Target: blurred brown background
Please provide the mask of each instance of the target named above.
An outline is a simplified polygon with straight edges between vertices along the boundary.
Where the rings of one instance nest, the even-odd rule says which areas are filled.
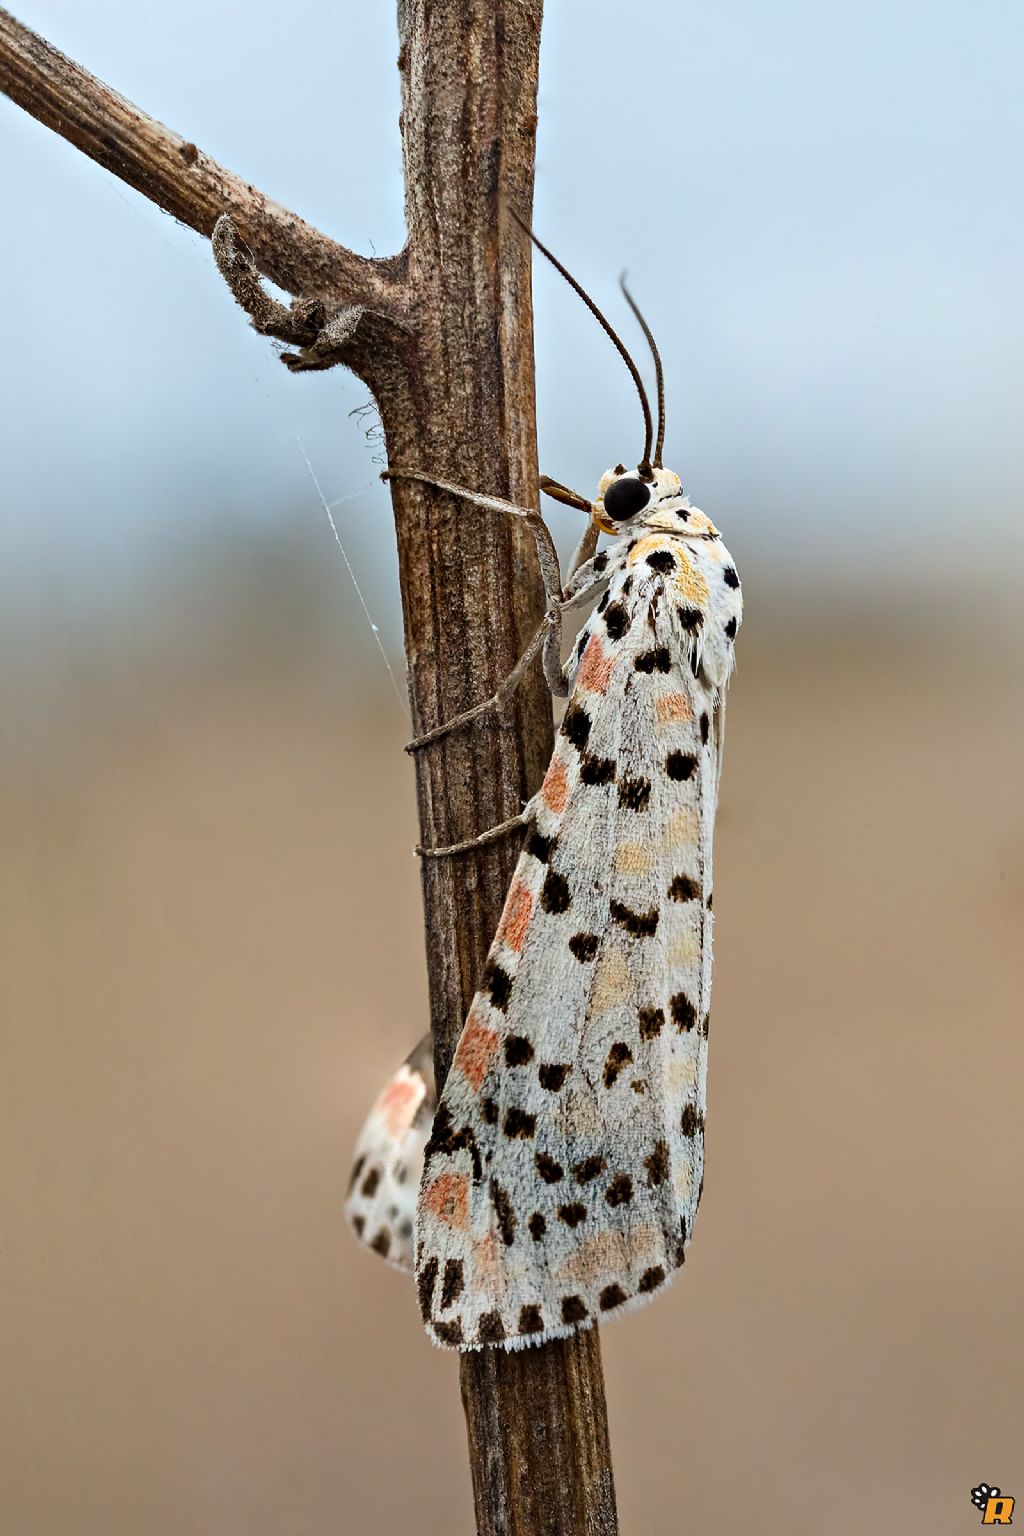
[[[137,629],[111,622],[85,633],[54,627],[4,673],[8,725],[2,775],[4,982],[0,1285],[3,1294],[2,1527],[13,1536],[148,1534],[469,1531],[471,1514],[455,1365],[422,1335],[409,1283],[354,1247],[340,1217],[350,1147],[372,1093],[424,1026],[411,767],[401,752],[404,722],[365,625],[336,620],[352,604],[334,569],[281,547],[234,552],[229,582],[205,549]],[[791,630],[748,576],[749,614],[732,699],[716,883],[718,948],[710,1094],[708,1187],[689,1263],[665,1299],[603,1332],[623,1531],[969,1531],[977,1521],[968,1490],[982,1479],[1024,1496],[1021,1442],[1022,1326],[1020,927],[1024,900],[1018,652],[971,640],[970,612],[952,644],[944,613],[899,625],[881,613]]]

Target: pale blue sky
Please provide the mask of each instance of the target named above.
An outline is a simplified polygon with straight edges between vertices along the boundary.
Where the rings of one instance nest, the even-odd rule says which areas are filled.
[[[936,595],[962,570],[980,605],[988,581],[1013,591],[1024,569],[1020,524],[1024,234],[1021,198],[1023,16],[1018,2],[805,4],[552,1],[544,28],[536,226],[628,332],[615,279],[626,265],[666,355],[669,404],[667,460],[724,530],[740,563],[794,603],[807,583],[832,594],[857,588],[881,559],[894,595],[905,580]],[[336,560],[294,439],[301,434],[330,498],[364,492],[338,510],[343,537],[390,639],[397,637],[393,542],[388,506],[359,423],[348,416],[367,391],[343,371],[292,379],[227,298],[205,245],[5,101],[0,101],[0,196],[6,217],[0,264],[7,307],[0,389],[5,495],[0,515],[1,592],[8,616],[113,604],[189,553],[199,532],[215,527],[231,547],[289,528],[325,561]],[[402,242],[395,23],[391,4],[192,0],[145,8],[113,0],[21,0],[18,15],[97,74],[277,198],[360,251],[390,252]],[[635,454],[639,426],[627,376],[588,316],[551,272],[536,268],[541,458],[546,471],[587,490],[610,462]]]

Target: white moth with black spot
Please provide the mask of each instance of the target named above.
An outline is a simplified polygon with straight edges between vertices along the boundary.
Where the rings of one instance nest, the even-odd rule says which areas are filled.
[[[356,1145],[345,1208],[347,1220],[358,1241],[401,1269],[413,1270],[413,1238],[416,1207],[423,1166],[423,1156],[436,1106],[430,1034],[422,1039],[380,1092],[363,1125]]]
[[[468,1014],[427,1142],[415,1227],[415,1267],[420,1306],[429,1336],[443,1346],[518,1348],[567,1335],[639,1304],[663,1289],[682,1262],[701,1194],[711,976],[712,845],[724,731],[725,694],[743,607],[736,567],[711,520],[684,496],[678,475],[660,466],[664,415],[660,361],[643,318],[658,368],[660,431],[652,457],[650,413],[635,364],[599,315],[629,364],[644,404],[647,440],[635,472],[620,464],[603,477],[593,504],[549,480],[541,487],[590,513],[591,521],[564,590],[552,538],[539,514],[409,470],[393,470],[528,522],[534,532],[548,599],[547,613],[522,662],[495,697],[414,743],[417,748],[502,702],[540,648],[551,690],[570,696],[544,783],[519,817],[477,840],[432,854],[456,853],[523,823],[527,834],[482,981]],[[602,591],[563,669],[559,644],[562,613]],[[593,554],[600,531],[616,535],[607,551]]]

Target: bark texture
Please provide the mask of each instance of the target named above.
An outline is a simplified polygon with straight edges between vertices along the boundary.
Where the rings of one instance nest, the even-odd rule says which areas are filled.
[[[191,143],[152,120],[0,10],[0,87],[35,116],[191,227],[212,236],[219,269],[258,330],[295,346],[284,358],[293,369],[348,365],[369,385],[380,408],[391,466],[411,466],[525,504],[537,504],[537,467],[529,244],[506,208],[528,215],[532,204],[541,0],[398,0],[408,241],[405,251],[381,262],[347,251],[225,170]],[[573,1338],[511,1355],[493,1349],[464,1355],[460,1366],[478,1529],[485,1536],[608,1536],[618,1530],[597,1329]],[[479,511],[409,479],[392,481],[413,724],[420,734],[490,694],[513,665],[542,614],[542,596],[531,539],[510,520]],[[458,842],[515,814],[539,783],[552,747],[551,707],[538,667],[532,669],[513,706],[434,743],[415,757],[421,836],[425,846]],[[426,947],[436,1068],[443,1082],[497,922],[518,851],[515,837],[457,858],[422,862]],[[259,284],[263,273],[295,296],[290,307],[273,300]]]

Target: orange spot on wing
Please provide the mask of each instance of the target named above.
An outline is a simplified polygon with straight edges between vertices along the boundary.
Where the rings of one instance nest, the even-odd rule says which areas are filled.
[[[503,1294],[505,1289],[503,1268],[500,1259],[497,1234],[490,1230],[484,1237],[474,1242],[472,1254],[474,1270],[474,1283],[483,1289],[499,1296]]]
[[[576,675],[576,686],[597,693],[604,693],[607,689],[615,662],[613,657],[606,654],[600,640],[599,636],[595,634],[591,638],[586,648]]]
[[[389,1135],[396,1139],[401,1138],[411,1126],[424,1095],[425,1087],[422,1078],[415,1078],[404,1066],[387,1085],[381,1095],[377,1107],[385,1122]]]
[[[468,1221],[468,1176],[448,1173],[439,1176],[425,1192],[423,1197],[425,1207],[441,1221],[454,1228],[465,1229]]]
[[[528,929],[533,906],[533,895],[519,880],[514,880],[508,894],[496,937],[517,953],[522,949]]]
[[[541,795],[548,807],[554,812],[559,813],[563,811],[566,805],[568,796],[568,779],[566,763],[560,756],[554,756],[551,762],[541,788]]]
[[[706,580],[700,570],[684,552],[679,551],[677,557],[677,568],[673,583],[678,593],[689,603],[705,611],[709,602],[709,591]]]
[[[499,1035],[478,1018],[471,1009],[455,1052],[454,1063],[470,1083],[474,1090],[478,1092],[499,1043]]]
[[[685,694],[677,692],[663,695],[657,700],[656,709],[656,718],[659,723],[678,722],[686,722],[692,718],[692,710],[689,700]]]

